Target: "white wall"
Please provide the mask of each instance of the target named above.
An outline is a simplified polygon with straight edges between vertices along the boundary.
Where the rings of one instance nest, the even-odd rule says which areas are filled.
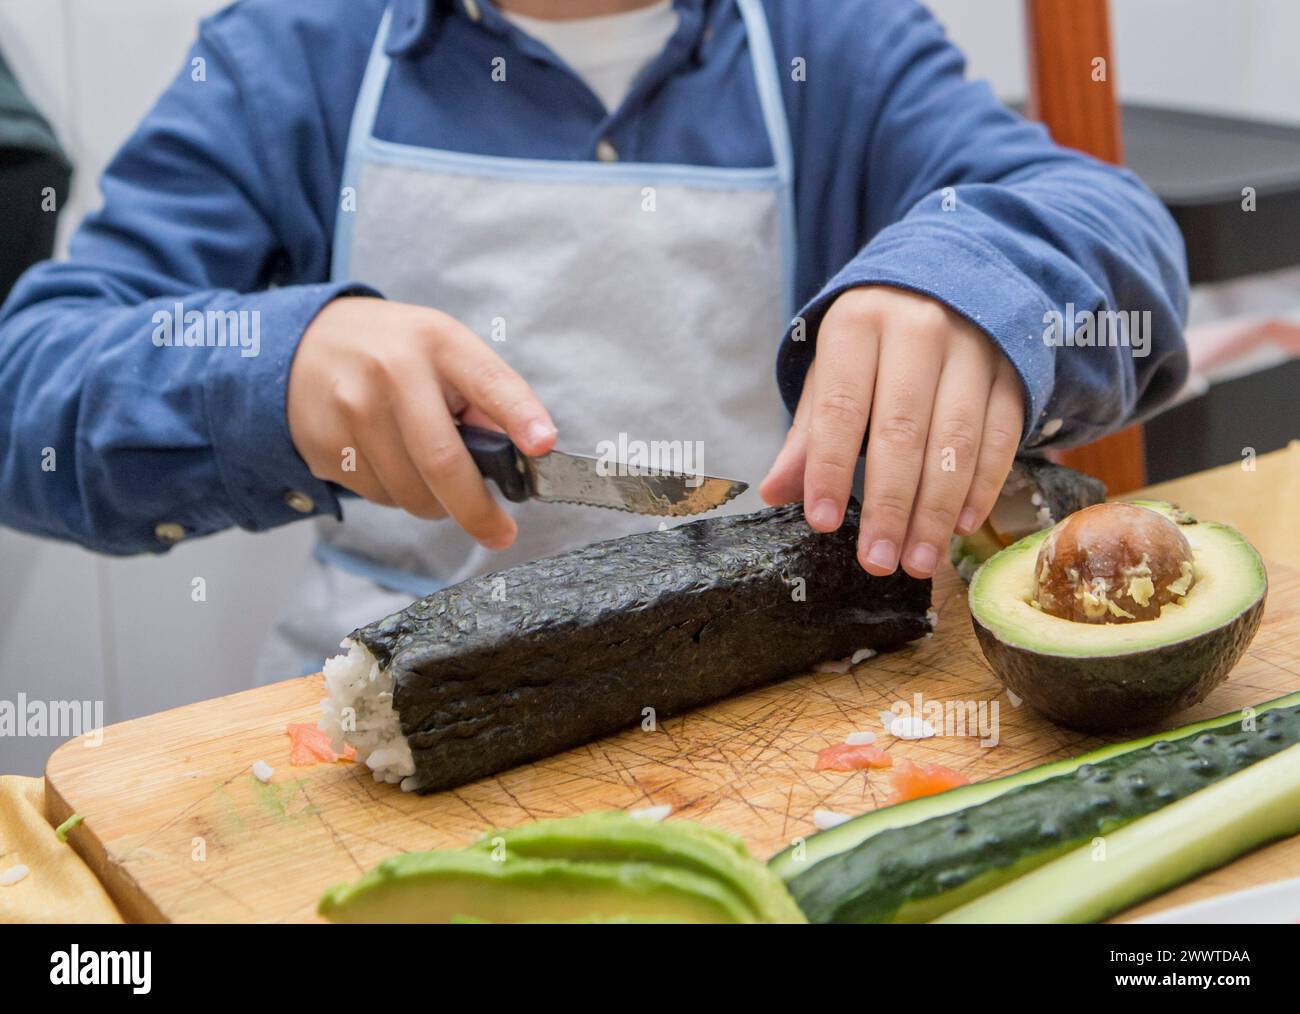
[[[13,700],[19,691],[46,699],[102,699],[109,722],[252,685],[256,649],[280,604],[292,597],[293,579],[311,541],[305,525],[254,538],[238,531],[179,547],[166,557],[112,560],[0,530],[0,700]],[[107,160],[178,69],[198,18],[222,5],[218,0],[0,0],[0,44],[30,94],[47,113],[78,168],[74,193],[63,224],[65,234],[99,199],[95,180]],[[1300,4],[1292,0],[1114,0],[1116,71],[1125,98],[1300,122],[1300,66],[1290,50],[1300,35]],[[1004,98],[1023,95],[1025,75],[1020,0],[935,0],[933,7],[971,58],[972,74],[988,78]],[[38,772],[54,741],[0,739],[0,772]],[[191,580],[198,575],[207,580],[207,602],[191,602]]]
[[[109,723],[225,693],[258,683],[253,664],[264,633],[292,592],[294,578],[310,546],[310,527],[300,524],[259,536],[234,531],[178,547],[165,557],[111,559],[0,529],[0,700],[15,700],[19,691],[39,700],[101,700]],[[74,191],[60,224],[63,240],[86,211],[100,203],[97,180],[102,168],[180,67],[199,18],[223,6],[225,0],[0,0],[0,45],[27,92],[50,119],[77,168]],[[57,739],[0,738],[0,773],[38,773]],[[195,576],[206,581],[206,602],[193,602],[190,589]]]
[[[1286,0],[1110,0],[1115,76],[1122,100],[1300,123],[1300,61],[1295,56],[1300,37],[1300,2]],[[929,6],[968,55],[972,75],[987,78],[1003,98],[1022,98],[1026,89],[1021,0],[930,0]]]

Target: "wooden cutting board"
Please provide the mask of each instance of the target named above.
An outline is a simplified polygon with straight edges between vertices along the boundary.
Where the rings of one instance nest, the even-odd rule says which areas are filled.
[[[85,819],[69,836],[129,919],[153,921],[293,921],[314,919],[315,902],[330,884],[354,878],[394,852],[465,844],[491,828],[599,809],[671,804],[674,816],[700,820],[738,833],[764,858],[812,831],[816,807],[855,814],[880,806],[887,788],[880,774],[814,772],[815,753],[856,730],[882,731],[879,713],[897,702],[967,702],[997,724],[996,746],[952,726],[930,740],[879,740],[894,757],[942,763],[978,781],[1090,749],[1103,741],[1059,728],[1009,699],[986,666],[971,631],[963,586],[947,568],[936,581],[937,632],[912,646],[868,660],[846,674],[809,674],[661,722],[655,732],[635,730],[449,792],[422,798],[376,782],[360,764],[290,767],[286,723],[315,720],[324,688],[319,675],[296,679],[109,727],[96,748],[75,739],[54,752],[46,771],[48,817],[57,824],[76,811]],[[1268,606],[1256,641],[1228,681],[1177,723],[1214,715],[1300,689],[1300,572],[1272,565]],[[1149,903],[1132,915],[1300,873],[1300,837],[1271,846]],[[261,784],[249,771],[259,758],[275,769],[269,784]]]

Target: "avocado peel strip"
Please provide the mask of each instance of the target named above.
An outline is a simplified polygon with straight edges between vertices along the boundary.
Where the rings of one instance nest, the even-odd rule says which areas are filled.
[[[806,921],[777,876],[747,852],[739,838],[683,820],[657,823],[613,811],[535,822],[489,833],[467,848],[392,856],[356,882],[332,887],[321,900],[319,913],[335,922],[658,922],[801,923]]]

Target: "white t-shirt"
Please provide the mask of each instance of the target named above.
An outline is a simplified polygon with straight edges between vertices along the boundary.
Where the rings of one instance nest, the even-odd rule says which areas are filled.
[[[626,12],[583,18],[556,20],[531,17],[504,10],[504,16],[523,31],[546,45],[570,67],[593,91],[609,111],[616,109],[627,95],[637,75],[661,52],[677,28],[679,17],[670,0],[661,0],[645,7]]]

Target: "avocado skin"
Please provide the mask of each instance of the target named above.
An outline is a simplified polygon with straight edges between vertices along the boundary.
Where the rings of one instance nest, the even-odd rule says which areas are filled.
[[[856,559],[859,505],[851,500],[841,527],[831,534],[811,530],[797,502],[745,515],[718,517],[600,543],[457,584],[352,634],[394,678],[393,700],[416,765],[408,787],[424,793],[447,789],[590,741],[642,722],[651,707],[658,719],[780,679],[807,672],[819,661],[847,657],[860,648],[889,649],[927,634],[932,583],[898,571],[884,578],[866,574]],[[802,579],[805,597],[798,598],[796,579]]]
[[[1085,732],[1109,732],[1147,727],[1200,702],[1227,677],[1257,632],[1267,596],[1265,592],[1253,605],[1223,625],[1190,638],[1128,654],[1097,657],[1071,657],[1042,653],[1002,642],[972,614],[972,625],[986,659],[1001,683],[1055,723]]]

